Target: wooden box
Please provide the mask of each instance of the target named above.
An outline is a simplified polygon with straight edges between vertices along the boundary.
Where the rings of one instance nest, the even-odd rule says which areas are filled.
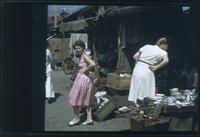
[[[108,73],[107,76],[107,84],[106,82],[107,87],[108,87],[118,90],[128,90],[130,88],[131,76],[132,75],[125,75],[122,77],[116,73]]]
[[[146,119],[138,120],[133,117],[132,117],[130,121],[131,123],[131,131],[159,131],[157,130],[162,131],[168,131],[168,127],[171,120],[171,117],[168,117],[156,119]]]

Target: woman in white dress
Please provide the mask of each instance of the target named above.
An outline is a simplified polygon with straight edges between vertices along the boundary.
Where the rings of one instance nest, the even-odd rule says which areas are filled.
[[[128,99],[128,101],[133,102],[137,104],[137,99],[141,100],[145,98],[146,97],[154,97],[155,95],[155,82],[154,71],[155,71],[166,65],[169,61],[167,52],[166,51],[168,47],[168,42],[166,38],[160,38],[156,43],[155,45],[146,45],[141,48],[140,49],[133,57],[135,59],[136,63],[133,72]]]

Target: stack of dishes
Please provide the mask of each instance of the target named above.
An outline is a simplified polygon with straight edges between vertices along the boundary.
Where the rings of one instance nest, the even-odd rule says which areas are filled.
[[[166,96],[163,94],[156,94],[155,97],[152,98],[155,100],[154,104],[159,104],[165,100]]]

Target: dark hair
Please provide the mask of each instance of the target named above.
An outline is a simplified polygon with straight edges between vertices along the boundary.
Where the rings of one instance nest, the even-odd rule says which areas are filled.
[[[168,38],[163,37],[159,39],[158,39],[156,43],[156,45],[160,46],[161,44],[165,44],[169,45],[169,43],[167,39]]]
[[[83,48],[84,50],[86,46],[85,44],[82,40],[79,40],[75,41],[75,42],[73,46],[73,49],[75,49],[75,46],[79,46]]]

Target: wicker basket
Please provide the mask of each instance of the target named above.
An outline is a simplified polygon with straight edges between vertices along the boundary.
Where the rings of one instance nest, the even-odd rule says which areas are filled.
[[[94,113],[94,119],[97,121],[102,121],[115,110],[117,106],[115,100],[111,98],[103,107],[102,105],[102,109],[101,107],[97,112]]]

